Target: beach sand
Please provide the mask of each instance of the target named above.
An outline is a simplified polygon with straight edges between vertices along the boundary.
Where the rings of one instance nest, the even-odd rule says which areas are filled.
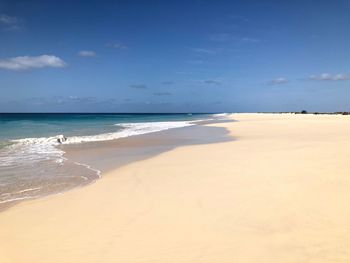
[[[239,122],[208,124],[227,128],[234,140],[217,143],[181,146],[159,154],[151,158],[130,163],[110,172],[94,184],[59,195],[21,203],[0,214],[0,263],[35,262],[85,263],[94,262],[114,262],[131,263],[142,262],[163,263],[208,262],[212,263],[241,262],[299,262],[350,262],[350,117],[337,115],[252,114],[232,114],[232,118]]]

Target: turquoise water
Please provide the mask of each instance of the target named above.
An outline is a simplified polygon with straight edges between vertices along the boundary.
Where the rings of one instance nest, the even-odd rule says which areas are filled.
[[[62,144],[77,144],[89,142],[96,142],[110,140],[169,129],[195,125],[196,120],[212,118],[213,115],[205,114],[88,114],[0,114],[0,205],[24,199],[34,198],[64,191],[88,183],[99,178],[100,172],[86,166],[72,162],[64,157],[64,152],[57,139],[61,134],[68,139]]]
[[[72,114],[58,113],[52,114],[48,113],[42,114],[35,113],[23,114],[16,114],[0,113],[0,143],[6,141],[15,139],[39,137],[48,137],[63,134],[67,136],[73,136],[92,135],[110,132],[114,132],[117,130],[115,124],[124,123],[154,122],[171,121],[185,121],[194,120],[202,118],[208,118],[209,114],[195,114],[191,115],[185,114]]]

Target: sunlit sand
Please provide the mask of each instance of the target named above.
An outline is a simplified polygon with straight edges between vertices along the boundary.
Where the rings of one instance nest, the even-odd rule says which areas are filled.
[[[137,161],[112,171],[94,184],[59,195],[22,203],[0,213],[0,263],[39,262],[81,263],[96,262],[160,262],[194,262],[228,263],[237,262],[296,262],[350,262],[350,237],[349,233],[350,211],[349,207],[350,193],[350,117],[338,115],[252,114],[233,114],[232,118],[238,122],[209,124],[227,128],[232,136],[232,141],[210,144],[179,147],[145,160]]]

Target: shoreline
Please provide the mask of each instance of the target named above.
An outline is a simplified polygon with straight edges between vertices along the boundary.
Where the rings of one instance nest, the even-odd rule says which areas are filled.
[[[348,206],[350,181],[348,159],[350,152],[348,136],[350,132],[350,119],[340,115],[304,115],[234,114],[229,117],[239,121],[206,125],[225,129],[236,139],[205,144],[187,145],[166,151],[147,159],[142,159],[109,171],[107,175],[93,184],[61,195],[22,203],[0,214],[0,261],[5,263],[36,262],[82,262],[86,263],[101,262],[194,262],[221,263],[241,262],[246,263],[261,262],[265,263],[276,262],[346,262],[350,256],[350,237],[347,230],[350,217]]]
[[[224,128],[206,125],[216,124],[235,121],[230,119],[212,119],[210,120],[202,120],[194,125],[185,127],[173,128],[166,130],[122,138],[114,140],[97,142],[91,142],[80,144],[74,144],[62,145],[62,148],[65,152],[65,156],[68,160],[88,165],[104,174],[136,161],[146,160],[164,152],[170,151],[178,147],[201,144],[217,143],[234,139],[226,134],[229,132]]]
[[[195,120],[195,125],[175,128],[120,138],[112,140],[79,143],[77,144],[62,144],[55,147],[64,152],[62,159],[64,157],[66,165],[84,167],[89,175],[86,182],[81,183],[63,190],[58,191],[54,189],[45,194],[31,197],[24,197],[17,200],[11,200],[0,204],[0,213],[23,202],[31,201],[67,193],[94,183],[102,178],[102,175],[128,164],[133,162],[150,158],[161,153],[185,145],[207,143],[228,139],[225,136],[225,131],[218,129],[205,127],[204,124],[226,121],[231,121],[213,116],[214,118],[206,120]],[[203,135],[195,138],[195,134],[206,133],[214,135],[212,139],[206,139]],[[186,134],[191,134],[190,138],[186,138]],[[90,172],[97,175],[90,175]]]

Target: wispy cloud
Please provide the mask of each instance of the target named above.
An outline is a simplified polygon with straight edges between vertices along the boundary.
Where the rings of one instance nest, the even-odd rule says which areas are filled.
[[[192,52],[193,51],[197,53],[206,54],[216,54],[217,52],[218,51],[214,49],[204,48],[192,48]]]
[[[242,42],[251,43],[256,43],[260,42],[260,39],[249,37],[242,37],[241,40]]]
[[[82,57],[96,57],[96,53],[94,51],[88,50],[82,50],[78,52],[78,55]]]
[[[112,48],[124,50],[122,49],[128,49],[128,46],[127,46],[120,42],[110,42],[106,44],[106,46]]]
[[[16,30],[20,29],[22,22],[22,20],[14,16],[10,16],[5,14],[0,14],[0,25],[4,28],[2,29],[9,30]]]
[[[308,80],[325,81],[339,81],[350,80],[350,75],[348,74],[341,74],[343,73],[336,74],[322,73],[324,74],[316,75],[310,75],[308,78]]]
[[[72,96],[67,97],[69,98],[63,97],[65,102],[71,102],[75,101],[76,102],[87,103],[93,103],[97,101],[97,98],[95,97],[88,97]]]
[[[202,82],[206,84],[217,85],[222,85],[222,82],[218,80],[205,80]]]
[[[205,61],[198,59],[200,60],[188,60],[187,63],[192,64],[203,64],[204,62]]]
[[[258,43],[262,41],[258,38],[249,36],[239,36],[234,34],[228,33],[220,33],[218,34],[214,34],[209,37],[210,40],[216,42],[227,42],[246,43]]]
[[[220,33],[216,34],[212,34],[209,38],[211,41],[220,42],[226,42],[230,40],[232,40],[232,35],[228,33]]]
[[[99,100],[95,97],[89,97],[69,96],[55,96],[51,97],[33,97],[22,100],[18,100],[22,105],[23,103],[31,105],[42,105],[67,104],[91,104],[96,102]]]
[[[173,94],[169,92],[168,92],[156,92],[152,94],[155,96],[169,96]]]
[[[160,84],[167,85],[172,85],[175,83],[172,81],[164,81]]]
[[[60,58],[56,56],[52,55],[43,55],[39,56],[22,56],[10,58],[0,59],[0,68],[3,69],[11,70],[16,71],[26,70],[38,68],[52,67],[55,68],[61,68],[66,66],[66,63]]]
[[[133,84],[128,86],[131,88],[136,89],[147,89],[147,86],[144,84]]]
[[[249,19],[246,17],[240,15],[234,14],[233,15],[229,15],[229,18],[233,20],[247,22],[249,22]]]
[[[283,77],[279,77],[279,78],[274,79],[267,82],[268,85],[276,85],[285,84],[289,83],[289,80],[288,79]]]
[[[193,75],[193,72],[179,71],[175,71],[174,73],[176,74],[185,75]]]

